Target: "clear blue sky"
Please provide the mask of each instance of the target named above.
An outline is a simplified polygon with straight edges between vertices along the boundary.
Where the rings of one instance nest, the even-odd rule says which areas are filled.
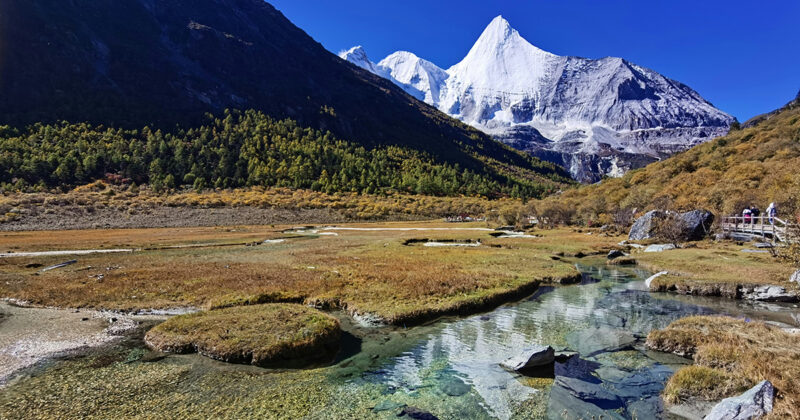
[[[372,60],[378,61],[396,50],[408,50],[446,69],[461,60],[492,18],[501,14],[531,43],[555,54],[598,58],[606,56],[619,56],[689,85],[713,104],[743,121],[755,115],[775,109],[794,98],[800,87],[800,0],[745,1],[741,0],[496,0],[412,0],[398,1],[370,0],[269,0],[286,16],[334,53],[362,44]]]

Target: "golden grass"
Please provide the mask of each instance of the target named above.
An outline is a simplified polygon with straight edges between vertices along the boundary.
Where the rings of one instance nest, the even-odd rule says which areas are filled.
[[[337,231],[339,236],[297,237],[287,233],[286,242],[277,244],[180,249],[166,249],[133,253],[79,256],[79,264],[35,275],[37,268],[28,268],[28,264],[50,265],[72,257],[13,258],[0,260],[0,296],[17,298],[41,305],[129,310],[191,306],[209,308],[276,302],[300,302],[326,307],[340,307],[352,312],[374,314],[393,324],[414,324],[442,315],[473,312],[534,291],[537,284],[575,278],[578,274],[571,263],[550,258],[555,254],[571,255],[608,249],[621,238],[586,234],[564,229],[538,232],[541,238],[502,239],[492,238],[487,231]],[[49,241],[55,249],[70,248],[70,236],[82,237],[81,247],[92,248],[103,243],[107,237],[130,232],[132,245],[149,241],[146,233],[135,231],[103,232],[95,243],[89,239],[95,230],[52,236],[47,232],[11,236],[22,243],[43,245]],[[481,240],[484,245],[476,248],[435,248],[402,244],[412,238],[463,240]],[[227,241],[251,240],[259,233],[263,238],[281,236],[282,227],[270,228],[237,228],[237,232],[222,231]],[[352,227],[474,227],[487,225],[451,224],[428,222],[348,225]],[[177,242],[193,241],[192,229],[169,229]],[[212,231],[200,229],[200,234],[207,237]],[[170,244],[165,234],[161,243]]]
[[[652,331],[647,338],[648,347],[661,351],[693,356],[696,365],[681,369],[669,381],[665,389],[665,400],[673,403],[695,398],[714,401],[735,395],[765,379],[773,383],[778,393],[774,410],[771,416],[775,418],[800,418],[800,413],[796,409],[800,404],[800,335],[787,333],[779,328],[759,322],[748,322],[727,317],[711,316],[695,316],[677,320],[664,329]]]
[[[144,338],[148,345],[158,350],[175,353],[197,353],[227,362],[251,364],[264,367],[279,365],[283,367],[330,359],[337,349],[341,331],[338,320],[315,309],[295,304],[267,304],[206,311],[173,317],[150,330]]]
[[[738,287],[744,285],[779,285],[788,289],[797,287],[788,281],[794,270],[791,266],[777,262],[770,254],[746,253],[741,251],[743,247],[730,243],[697,242],[694,247],[657,253],[638,253],[634,256],[640,265],[654,272],[667,271],[671,274],[656,278],[651,284],[651,291],[677,291],[684,294],[696,294],[736,298]]]
[[[308,190],[255,187],[225,190],[209,190],[199,193],[188,190],[183,190],[160,194],[145,188],[132,188],[105,184],[100,180],[64,193],[16,193],[0,196],[0,224],[26,217],[25,214],[32,211],[57,212],[64,206],[79,206],[86,211],[104,208],[118,209],[120,216],[127,213],[146,212],[155,207],[235,208],[250,207],[284,209],[329,209],[340,213],[350,220],[380,220],[400,216],[418,219],[463,214],[478,215],[498,215],[518,212],[522,205],[522,200],[507,198],[491,200],[480,197],[440,197],[419,195],[397,194],[372,195],[352,193],[336,193],[330,194]],[[14,213],[10,216],[4,216],[5,212]]]
[[[546,198],[539,206],[546,207],[555,203],[573,210],[578,221],[592,221],[599,224],[612,223],[618,209],[645,211],[658,208],[663,209],[687,210],[705,208],[719,215],[740,214],[745,205],[756,204],[763,209],[771,202],[777,202],[783,218],[792,222],[800,213],[800,174],[796,170],[800,165],[800,107],[795,106],[754,127],[739,130],[638,170],[630,171],[621,178],[607,179],[598,184],[570,189],[559,195]]]

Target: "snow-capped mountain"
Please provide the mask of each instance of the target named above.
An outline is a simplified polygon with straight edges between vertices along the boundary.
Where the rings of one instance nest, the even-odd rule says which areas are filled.
[[[620,58],[591,59],[560,56],[542,50],[529,43],[499,15],[489,25],[462,61],[446,70],[409,52],[397,52],[376,64],[371,62],[361,47],[342,53],[341,57],[394,82],[415,97],[519,149],[565,166],[576,179],[587,182],[597,181],[603,176],[620,176],[628,170],[667,156],[726,133],[733,118],[716,108],[687,86]]]

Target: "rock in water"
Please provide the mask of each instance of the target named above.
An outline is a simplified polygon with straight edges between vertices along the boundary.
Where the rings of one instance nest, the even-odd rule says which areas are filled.
[[[671,244],[654,244],[656,245],[651,245],[647,247],[647,248],[643,251],[647,253],[656,252],[661,252],[676,249],[675,245]]]
[[[409,418],[416,420],[438,420],[438,417],[430,413],[415,407],[405,407],[398,416],[399,417],[407,416]]]
[[[525,349],[520,355],[510,358],[502,362],[501,366],[505,369],[510,371],[517,372],[531,368],[553,364],[555,360],[555,353],[553,348],[549,346],[536,346]]]
[[[570,391],[560,386],[553,386],[550,393],[547,410],[547,420],[558,420],[597,419],[620,420],[625,418],[613,410],[605,410],[597,406],[572,395]]]
[[[636,338],[626,331],[618,330],[610,328],[602,327],[577,331],[567,334],[566,339],[571,348],[575,349],[583,357],[590,357],[600,353],[620,350],[630,347],[636,342]]]
[[[772,285],[767,285],[763,286],[758,286],[751,288],[742,288],[742,298],[749,300],[773,302],[794,302],[798,301],[799,296],[795,293],[786,290],[784,287]]]
[[[715,406],[709,414],[703,420],[747,420],[761,417],[771,412],[773,408],[774,392],[774,386],[766,380],[761,382],[754,387],[739,396],[725,399]]]
[[[580,379],[560,376],[555,378],[554,387],[560,387],[566,390],[572,395],[580,400],[597,406],[603,409],[615,409],[620,407],[624,404],[621,398],[603,387],[602,385],[585,381]]]
[[[611,260],[625,256],[625,254],[621,251],[617,250],[613,250],[608,253],[607,258],[609,260]]]

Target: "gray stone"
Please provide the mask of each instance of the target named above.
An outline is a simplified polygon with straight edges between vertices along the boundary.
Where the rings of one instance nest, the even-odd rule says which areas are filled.
[[[753,244],[754,247],[760,249],[774,248],[774,245],[770,243],[763,242],[760,242]]]
[[[625,418],[616,411],[612,410],[605,410],[595,405],[580,399],[574,396],[565,388],[558,386],[553,386],[550,392],[547,410],[547,419],[552,420],[577,420],[588,419],[621,420]]]
[[[798,301],[798,294],[791,291],[787,291],[784,287],[772,285],[764,285],[766,286],[746,287],[742,287],[742,297],[743,299],[767,302],[794,302]]]
[[[655,244],[647,247],[647,248],[643,251],[648,253],[653,252],[660,252],[677,249],[676,248],[676,246],[672,244]]]
[[[603,409],[614,409],[624,405],[622,399],[605,388],[601,384],[588,382],[577,378],[557,376],[554,383],[554,387],[560,387],[566,390],[573,396],[583,401],[597,406]]]
[[[797,270],[790,278],[790,282],[792,282],[800,284],[800,270]]]
[[[709,414],[703,420],[747,420],[761,417],[771,412],[773,408],[774,394],[774,386],[767,380],[761,382],[754,387],[739,396],[725,399],[715,406]]]
[[[694,210],[678,215],[683,225],[683,232],[686,240],[690,241],[701,240],[707,236],[714,221],[714,216],[711,212],[704,210]]]
[[[659,223],[671,215],[676,215],[676,222],[681,224],[681,241],[690,241],[701,240],[709,233],[714,220],[714,214],[705,210],[695,210],[679,214],[675,213],[658,210],[653,210],[638,218],[631,228],[629,235],[629,240],[644,240],[653,238],[657,233]]]
[[[628,373],[619,378],[620,372],[597,370],[598,375],[607,382],[611,390],[617,395],[625,399],[636,399],[646,396],[658,396],[663,390],[666,383],[673,374],[673,370],[666,366],[661,365],[643,369]]]
[[[629,240],[643,240],[650,239],[656,232],[658,222],[666,217],[666,213],[659,210],[653,210],[646,213],[635,221],[631,228],[629,235]]]
[[[610,328],[602,327],[577,331],[567,334],[566,339],[571,348],[575,349],[582,357],[589,357],[603,352],[620,350],[631,347],[636,341],[636,337],[625,331],[612,329]]]
[[[407,406],[399,413],[398,417],[406,416],[409,418],[416,420],[438,420],[438,417],[428,412],[418,408],[414,407]]]
[[[504,369],[515,372],[536,367],[550,365],[554,363],[555,359],[555,353],[553,348],[549,346],[541,346],[537,345],[523,350],[520,355],[507,359],[500,364]]]
[[[611,260],[625,256],[625,255],[622,251],[616,250],[612,250],[608,253],[607,258],[609,260]]]

